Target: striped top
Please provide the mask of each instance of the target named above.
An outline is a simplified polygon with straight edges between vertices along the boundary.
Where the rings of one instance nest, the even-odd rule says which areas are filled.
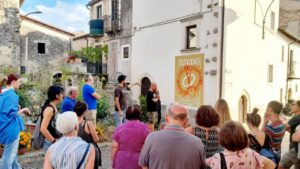
[[[286,127],[285,129],[285,124],[279,119],[273,122],[269,122],[265,128],[265,133],[269,135],[271,138],[271,144],[274,149],[274,150],[278,151],[281,150],[281,144],[285,133]]]
[[[50,146],[49,150],[51,151],[51,155],[50,160],[52,167],[56,169],[76,169],[83,157],[85,152],[88,145],[89,144],[85,142],[79,137],[62,137],[62,138],[57,141],[57,142]],[[90,150],[88,150],[88,152],[80,168],[80,169],[84,169],[87,162],[88,157]]]

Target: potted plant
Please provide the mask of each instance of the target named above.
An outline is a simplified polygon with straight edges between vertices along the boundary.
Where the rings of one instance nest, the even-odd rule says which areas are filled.
[[[30,150],[31,146],[31,133],[29,132],[20,132],[20,133],[19,147],[18,154],[24,154]]]

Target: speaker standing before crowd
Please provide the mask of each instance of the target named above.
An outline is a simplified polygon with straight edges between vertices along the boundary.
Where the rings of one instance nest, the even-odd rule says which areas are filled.
[[[154,131],[154,125],[157,121],[158,113],[158,102],[160,98],[159,92],[158,92],[157,88],[157,84],[152,82],[149,91],[147,93],[147,110],[148,126],[151,131]]]
[[[20,135],[20,131],[24,130],[24,123],[21,115],[25,113],[30,113],[28,108],[19,109],[19,97],[16,93],[15,90],[19,88],[21,84],[21,80],[18,74],[11,74],[6,78],[4,79],[0,85],[0,144],[4,144],[4,151],[2,157],[2,161],[0,164],[0,169],[19,169],[21,168],[18,162],[18,155],[17,155],[19,144]],[[2,89],[3,84],[6,83],[6,88]]]

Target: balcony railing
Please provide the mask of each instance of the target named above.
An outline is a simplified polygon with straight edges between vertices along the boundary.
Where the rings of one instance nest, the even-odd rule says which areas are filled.
[[[104,32],[109,33],[117,32],[121,30],[121,21],[119,17],[114,17],[107,15],[105,15],[104,18]]]

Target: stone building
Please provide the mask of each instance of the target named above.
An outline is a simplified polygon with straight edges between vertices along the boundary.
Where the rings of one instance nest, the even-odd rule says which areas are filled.
[[[20,38],[19,29],[20,25],[19,14],[19,8],[22,2],[23,1],[17,0],[1,0],[0,3],[0,66],[2,67],[13,66],[19,66],[20,60]]]
[[[75,36],[74,34],[61,29],[55,27],[46,23],[29,17],[21,16],[21,27],[20,31],[21,35],[21,60],[20,64],[22,73],[33,73],[38,71],[43,68],[47,67],[50,69],[54,70],[62,66],[66,62],[69,55],[69,51],[71,51],[71,39]]]
[[[108,74],[108,80],[115,83],[118,75],[123,74],[127,75],[127,80],[131,81],[131,49],[132,27],[132,0],[91,0],[87,5],[90,11],[90,33],[85,35],[80,36],[73,38],[73,42],[74,46],[79,46],[76,44],[82,44],[82,47],[90,46],[97,47],[105,45],[108,45],[108,60],[102,59],[103,66],[107,65],[107,72],[106,69],[101,73]]]

